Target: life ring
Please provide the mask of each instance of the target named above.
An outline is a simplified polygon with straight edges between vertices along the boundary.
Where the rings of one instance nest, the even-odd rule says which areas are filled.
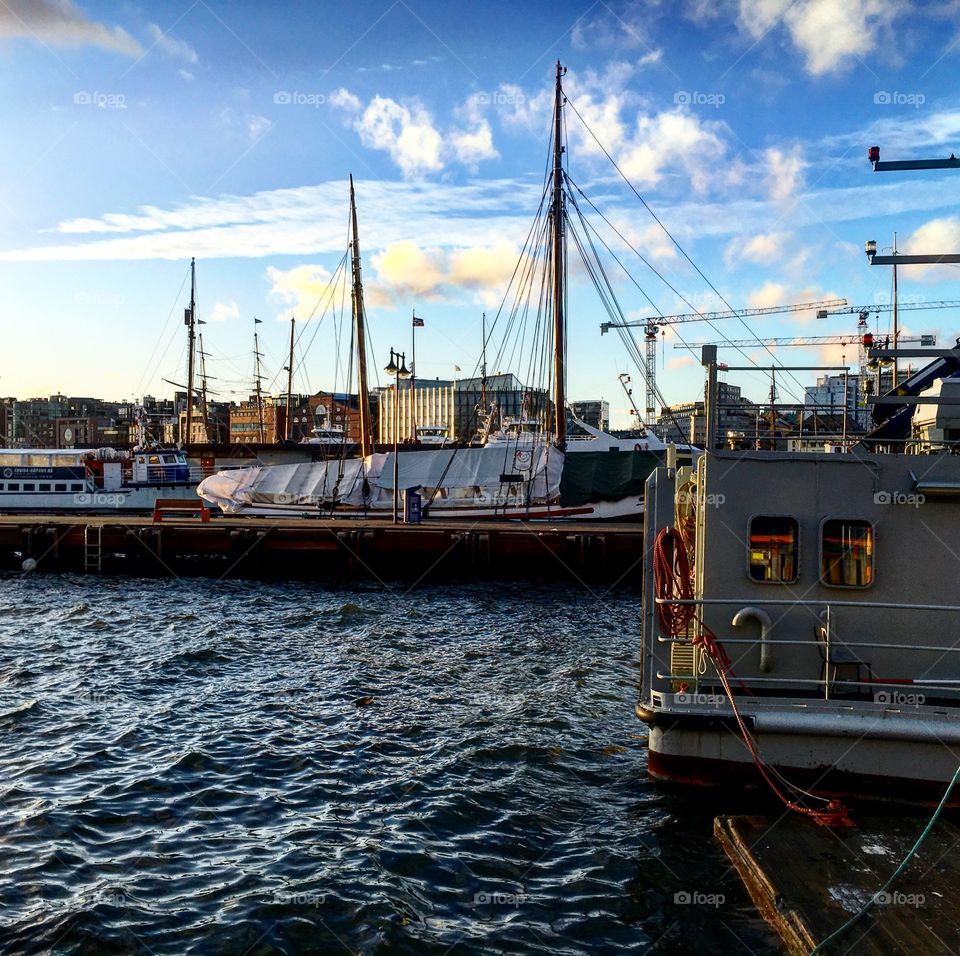
[[[524,466],[529,464],[531,460],[531,452],[528,450],[517,450],[515,453],[515,464],[519,466]]]

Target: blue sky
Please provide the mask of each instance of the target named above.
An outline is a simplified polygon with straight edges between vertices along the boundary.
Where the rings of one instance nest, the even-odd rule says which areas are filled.
[[[254,315],[260,318],[269,381],[283,366],[290,315],[303,323],[326,292],[345,246],[348,172],[356,179],[371,335],[379,369],[390,347],[409,348],[411,309],[427,318],[417,342],[418,374],[429,377],[472,372],[479,354],[481,312],[495,313],[536,209],[548,140],[553,63],[563,60],[568,97],[685,250],[732,305],[750,307],[836,296],[858,303],[889,299],[890,270],[866,265],[864,239],[921,251],[960,250],[956,173],[872,174],[866,147],[879,143],[885,159],[948,155],[959,145],[960,95],[950,82],[960,56],[960,5],[887,0],[730,0],[646,3],[361,2],[357,3],[92,2],[7,0],[0,7],[0,64],[4,77],[0,237],[0,394],[24,396],[58,391],[121,398],[170,392],[163,379],[183,380],[182,281],[192,254],[198,258],[198,299],[210,368],[226,398],[247,392]],[[633,242],[697,308],[725,308],[612,171],[574,116],[568,114],[570,174]],[[617,424],[627,423],[616,374],[635,371],[616,336],[598,334],[606,314],[572,258],[569,387],[571,398],[608,398]],[[299,388],[343,387],[343,330],[331,316],[300,340]],[[847,333],[856,318],[800,315],[750,319],[749,329],[763,336]],[[668,337],[662,347],[661,386],[668,401],[691,400],[701,387],[702,374]],[[901,291],[913,301],[959,298],[953,267],[901,269]],[[691,309],[634,258],[630,270],[664,314]],[[958,333],[953,312],[919,311],[902,315],[910,332]],[[778,360],[799,364],[840,360],[838,349],[779,349]],[[619,280],[617,294],[632,318],[652,311],[632,283]],[[767,384],[761,374],[738,376],[750,397],[762,398]],[[686,339],[717,338],[706,325],[681,328]],[[736,319],[722,329],[736,339],[750,334]]]

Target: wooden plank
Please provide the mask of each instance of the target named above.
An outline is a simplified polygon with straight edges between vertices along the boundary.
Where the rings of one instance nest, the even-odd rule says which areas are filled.
[[[780,935],[791,954],[806,954],[849,919],[876,894],[906,856],[927,822],[916,817],[863,817],[854,828],[831,829],[794,814],[779,817],[725,816],[714,819],[714,833],[743,881],[758,910]],[[955,905],[960,896],[960,861],[954,851],[960,840],[960,829],[943,819],[933,829],[920,850],[880,902],[826,952],[855,953],[859,956],[949,956],[960,948],[960,914]]]

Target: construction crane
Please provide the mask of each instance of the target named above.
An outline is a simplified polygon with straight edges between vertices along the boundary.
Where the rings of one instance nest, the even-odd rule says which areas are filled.
[[[656,413],[656,342],[662,327],[693,322],[711,321],[729,318],[818,310],[817,314],[848,305],[846,299],[830,299],[797,304],[707,312],[700,312],[654,317],[624,322],[605,322],[600,325],[602,335],[612,328],[621,329],[643,326],[645,338],[644,373],[646,381],[646,420],[648,425],[652,423]]]

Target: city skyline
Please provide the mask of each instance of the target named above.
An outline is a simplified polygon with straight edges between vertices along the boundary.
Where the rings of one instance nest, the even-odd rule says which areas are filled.
[[[841,296],[853,303],[889,301],[890,270],[867,266],[864,239],[916,251],[960,250],[953,172],[873,176],[865,150],[879,143],[885,158],[949,155],[960,130],[960,103],[944,82],[957,58],[957,12],[883,0],[837,5],[818,0],[781,2],[528,5],[504,18],[500,4],[364,3],[350,9],[286,3],[282,13],[201,1],[175,8],[154,2],[124,5],[19,0],[0,8],[0,45],[11,90],[3,108],[8,134],[0,148],[7,215],[0,229],[5,360],[0,367],[0,394],[25,398],[62,392],[127,398],[170,395],[183,374],[186,339],[180,324],[190,257],[198,259],[198,310],[211,369],[225,399],[243,397],[251,388],[254,317],[259,317],[268,378],[282,377],[291,315],[310,330],[311,346],[298,371],[297,391],[343,390],[349,332],[329,319],[315,332],[307,323],[345,251],[349,172],[355,176],[376,384],[391,347],[409,351],[413,310],[425,319],[417,334],[418,375],[432,379],[474,374],[480,356],[481,312],[493,319],[539,201],[555,60],[565,63],[569,98],[669,230],[727,302],[746,307]],[[608,167],[593,140],[569,117],[571,173],[691,303],[704,310],[725,307]],[[598,334],[606,315],[571,258],[569,395],[609,400],[615,428],[629,424],[616,375],[629,372],[638,399],[643,381],[616,337]],[[727,322],[730,337],[854,332],[857,316],[797,316]],[[698,362],[665,341],[659,378],[667,403],[694,400],[703,384]],[[901,270],[901,293],[914,299],[954,299],[951,266]],[[906,313],[905,328],[951,340],[956,330],[949,313]],[[645,290],[664,314],[690,309],[649,272],[637,269]],[[780,361],[839,363],[838,348],[779,350]],[[616,287],[631,318],[651,314],[644,297],[624,281]],[[737,383],[762,401],[764,376],[748,372]],[[707,326],[695,325],[687,338],[718,338]],[[757,347],[750,359],[769,365],[772,357]]]

